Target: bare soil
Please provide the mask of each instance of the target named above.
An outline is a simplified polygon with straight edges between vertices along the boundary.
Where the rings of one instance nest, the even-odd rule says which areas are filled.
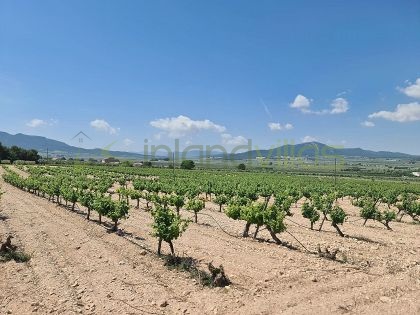
[[[141,209],[131,209],[130,217],[119,224],[123,234],[110,233],[106,227],[84,218],[85,209],[79,206],[77,211],[73,212],[44,199],[19,190],[1,181],[5,194],[0,203],[0,238],[10,235],[14,236],[13,242],[32,257],[28,263],[9,262],[0,264],[0,314],[207,314],[420,314],[420,226],[409,222],[391,223],[393,231],[388,231],[381,225],[370,221],[364,228],[356,210],[346,198],[341,202],[346,211],[352,215],[342,228],[347,237],[341,239],[327,221],[323,232],[311,231],[307,220],[303,219],[298,208],[294,208],[295,215],[287,221],[289,233],[282,233],[278,237],[298,248],[294,250],[269,242],[269,234],[262,230],[259,240],[240,238],[245,223],[231,220],[218,211],[218,206],[208,202],[207,208],[199,214],[199,224],[191,223],[184,235],[174,243],[178,255],[196,258],[204,271],[207,263],[222,264],[233,284],[225,288],[211,288],[202,286],[186,272],[168,269],[163,260],[156,256],[157,242],[150,234],[151,217],[142,203]],[[308,252],[316,252],[318,245],[340,250],[338,256],[344,263],[329,260]],[[183,211],[182,216],[193,217],[190,213]],[[164,251],[169,254],[169,249],[164,245]],[[98,218],[93,212],[93,221]]]

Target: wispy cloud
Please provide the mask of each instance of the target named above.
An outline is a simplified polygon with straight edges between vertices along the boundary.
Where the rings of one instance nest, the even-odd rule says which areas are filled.
[[[272,119],[272,117],[273,117],[271,112],[268,107],[265,103],[263,99],[260,99],[260,101],[263,106],[265,112],[270,119]]]
[[[330,114],[339,114],[347,112],[349,108],[349,105],[347,100],[341,97],[334,99],[331,104],[332,110],[331,108]]]
[[[216,124],[209,120],[193,120],[186,116],[181,115],[177,117],[158,119],[150,122],[150,125],[155,128],[159,129],[165,132],[169,137],[174,138],[182,137],[188,135],[196,133],[200,131],[210,131],[214,132],[221,133],[226,131],[226,127]]]
[[[336,97],[340,97],[345,95],[351,92],[351,90],[347,90],[337,93]]]
[[[375,123],[374,123],[370,121],[365,121],[361,123],[362,126],[370,128],[373,127],[375,127]]]
[[[53,126],[58,124],[58,120],[54,119],[46,120],[35,118],[26,123],[26,126],[32,128],[38,128],[44,126]]]
[[[386,120],[404,123],[407,122],[420,121],[420,103],[416,102],[405,104],[399,104],[394,111],[381,111],[373,113],[368,116],[371,119],[377,118],[381,118]]]
[[[268,128],[272,131],[290,130],[293,129],[293,125],[289,123],[287,123],[284,125],[283,125],[279,123],[270,122],[272,123],[268,123]]]
[[[117,134],[120,129],[121,128],[116,128],[111,126],[108,122],[103,119],[97,119],[95,120],[90,122],[90,126],[99,131],[106,132],[110,134],[110,135],[114,135]]]

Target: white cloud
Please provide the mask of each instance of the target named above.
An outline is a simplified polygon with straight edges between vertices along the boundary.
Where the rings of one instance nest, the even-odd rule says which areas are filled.
[[[302,143],[314,142],[318,140],[314,137],[310,136],[306,136],[301,139]]]
[[[361,123],[362,126],[367,127],[375,127],[375,124],[373,122],[369,121],[365,121]]]
[[[415,83],[411,84],[404,88],[398,88],[399,91],[410,97],[416,98],[420,98],[420,78],[418,78]]]
[[[41,119],[40,119],[35,118],[30,121],[26,123],[26,127],[27,126],[31,128],[35,128],[47,125],[48,123],[45,121]]]
[[[90,122],[91,127],[92,127],[99,131],[103,131],[108,133],[112,135],[115,135],[120,129],[121,128],[116,128],[111,126],[108,122],[102,119],[97,119],[95,120]]]
[[[339,98],[334,99],[331,104],[332,110],[329,112],[332,114],[339,114],[347,112],[349,108],[348,101],[345,99],[341,97],[337,97]]]
[[[376,118],[380,118],[392,121],[401,122],[411,122],[420,120],[420,103],[416,102],[405,104],[399,104],[393,112],[389,111],[380,111],[367,116],[371,119]]]
[[[313,110],[309,109],[313,100],[309,99],[302,95],[300,93],[290,105],[291,108],[295,108],[301,111],[302,113],[307,114],[323,115],[328,114],[341,114],[347,112],[349,108],[349,103],[344,97],[339,97],[333,100],[330,105],[331,109]]]
[[[300,94],[298,94],[295,99],[290,105],[291,108],[296,108],[303,111],[308,110],[311,104],[312,100],[311,100],[304,96]]]
[[[280,123],[269,123],[268,126],[271,131],[278,131],[283,129],[283,128]]]
[[[130,139],[127,138],[123,140],[124,145],[127,146],[127,147],[132,145],[133,143],[134,145],[134,141]]]
[[[185,116],[181,115],[177,117],[166,118],[155,120],[150,122],[150,125],[158,129],[165,131],[169,137],[174,138],[181,137],[204,130],[209,131],[220,133],[227,131],[224,126],[218,125],[209,120],[193,120]]]
[[[234,146],[245,145],[249,142],[248,141],[245,137],[241,136],[233,136],[230,134],[225,133],[225,134],[220,135],[222,136],[222,141],[223,145],[232,145]]]
[[[284,124],[286,125],[282,125],[279,123],[269,123],[268,126],[271,131],[289,130],[293,129],[293,125],[289,123]]]

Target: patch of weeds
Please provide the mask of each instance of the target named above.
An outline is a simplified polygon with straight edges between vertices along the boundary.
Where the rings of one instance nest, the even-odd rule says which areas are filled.
[[[325,249],[322,249],[320,245],[318,243],[318,249],[317,247],[318,255],[319,257],[334,261],[336,261],[340,263],[348,263],[349,261],[348,257],[347,256],[344,252],[340,252],[338,248],[336,249],[330,250],[329,247],[325,247]],[[337,256],[341,256],[340,258]]]
[[[6,239],[6,241],[5,242],[0,244],[0,262],[5,262],[9,261],[14,260],[19,263],[22,262],[26,262],[30,260],[30,255],[26,254],[22,252],[18,251],[16,246],[12,244],[12,242],[13,236],[9,235]]]
[[[209,272],[199,269],[197,260],[191,257],[181,257],[169,255],[168,256],[164,256],[165,264],[169,269],[174,269],[179,271],[188,272],[192,278],[197,280],[201,285],[209,287],[223,287],[227,286],[231,284],[231,282],[225,274],[223,266],[219,266],[219,268],[214,267],[211,262],[208,264]]]
[[[28,262],[31,258],[31,256],[23,252],[17,251],[8,251],[6,252],[0,253],[0,262],[7,262],[13,260],[18,263]]]

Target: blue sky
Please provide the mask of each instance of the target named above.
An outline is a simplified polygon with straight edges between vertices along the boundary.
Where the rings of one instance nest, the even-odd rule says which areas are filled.
[[[230,148],[250,138],[255,146],[266,147],[287,141],[301,142],[314,139],[328,144],[379,150],[389,150],[420,154],[420,68],[420,1],[186,1],[37,1],[1,0],[0,5],[0,130],[12,133],[22,133],[46,136],[72,144],[71,138],[81,129],[93,139],[86,146],[102,147],[116,141],[112,148],[130,151],[142,151],[144,138],[152,144],[172,144],[174,138],[179,138],[183,146],[191,144],[223,144]]]

